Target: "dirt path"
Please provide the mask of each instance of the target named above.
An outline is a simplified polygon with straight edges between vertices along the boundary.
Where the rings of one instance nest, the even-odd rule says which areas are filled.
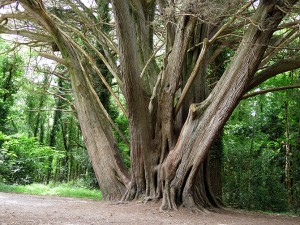
[[[289,224],[300,225],[300,217],[294,217],[274,215],[268,215],[256,213],[249,213],[233,211],[228,211],[220,213],[212,213],[200,214],[192,213],[185,209],[175,212],[168,212],[160,213],[158,209],[159,205],[154,203],[145,204],[136,202],[127,204],[115,204],[111,203],[77,199],[45,196],[36,196],[19,194],[5,193],[0,193],[0,225],[13,224],[18,224],[22,225],[31,224],[58,224],[62,225],[81,224],[86,224],[90,225],[95,224],[160,224],[184,225],[186,224],[215,225],[249,225],[253,224],[270,225],[285,225]]]

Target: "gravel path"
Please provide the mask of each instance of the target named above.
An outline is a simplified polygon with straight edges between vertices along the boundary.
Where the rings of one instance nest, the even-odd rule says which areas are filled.
[[[109,202],[101,202],[92,200],[46,196],[38,196],[8,193],[0,193],[0,225],[16,224],[25,225],[30,224],[39,225],[50,224],[69,225],[86,224],[90,225],[95,224],[146,224],[162,224],[183,225],[188,224],[211,225],[290,225],[300,225],[300,217],[296,217],[277,215],[273,215],[226,210],[219,213],[210,212],[205,214],[199,213],[193,213],[184,208],[178,211],[166,212],[158,212],[159,204],[153,203],[144,204],[139,202],[134,202],[126,204],[116,204]]]

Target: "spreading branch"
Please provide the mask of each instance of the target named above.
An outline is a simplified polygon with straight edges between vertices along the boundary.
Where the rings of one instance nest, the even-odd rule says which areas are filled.
[[[219,29],[215,35],[209,40],[209,44],[210,44],[214,43],[223,32],[237,19],[240,14],[253,4],[253,2],[256,2],[254,1],[250,1],[247,3],[237,11],[235,15],[233,15],[233,17]]]
[[[282,73],[296,69],[300,68],[300,57],[298,57],[296,58],[285,59],[278,61],[278,62],[262,71],[255,76],[248,87],[247,91],[248,91],[262,83],[270,78]]]
[[[17,1],[18,0],[1,0],[0,4],[0,8],[4,7],[6,5],[12,4],[13,3]]]
[[[292,85],[288,86],[285,86],[273,88],[271,88],[264,90],[257,91],[247,94],[242,97],[242,99],[245,99],[259,95],[264,94],[271,92],[280,91],[284,90],[293,89],[300,88],[300,85]]]
[[[76,29],[69,26],[67,27],[69,28],[82,38],[82,39],[88,46],[89,47],[93,50],[102,61],[110,72],[113,75],[117,82],[120,87],[123,87],[123,83],[120,78],[120,74],[115,70],[112,67],[100,51],[84,36],[84,34]]]
[[[52,92],[51,92],[48,90],[46,90],[46,94],[47,93],[51,95],[59,98],[66,102],[72,109],[73,110],[75,111],[76,109],[73,103],[68,99],[58,94],[56,94]]]
[[[266,65],[278,52],[293,40],[299,36],[298,31],[297,29],[293,29],[284,37],[279,40],[278,41],[274,46],[269,46],[269,51],[267,51],[263,60],[260,65],[260,67],[262,67]]]
[[[54,55],[42,52],[38,52],[38,55],[45,58],[55,61],[66,66],[68,66],[68,65],[67,61],[61,58]]]
[[[84,51],[79,45],[69,38],[70,43],[79,50],[87,60],[98,75],[102,81],[105,86],[108,90],[117,104],[120,108],[126,117],[128,117],[128,114],[123,106],[119,100],[116,95],[113,91],[109,83],[108,83],[103,75],[96,65],[96,64],[95,60]]]
[[[11,29],[1,26],[0,27],[0,33],[2,33],[16,35],[31,39],[32,40],[41,41],[39,42],[44,42],[49,43],[47,42],[52,42],[52,37],[48,35],[35,32],[27,31],[29,30],[17,29],[15,30]]]
[[[203,44],[203,46],[200,53],[195,66],[183,90],[181,95],[175,108],[175,117],[179,111],[180,108],[186,95],[197,75],[199,71],[201,65],[204,59],[205,54],[208,47],[213,44],[226,29],[237,19],[239,15],[249,7],[252,5],[252,1],[251,1],[247,3],[237,11],[235,15],[226,23],[209,39],[204,39]]]

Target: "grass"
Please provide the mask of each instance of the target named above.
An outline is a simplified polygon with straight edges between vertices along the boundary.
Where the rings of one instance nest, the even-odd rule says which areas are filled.
[[[0,192],[9,192],[20,193],[36,195],[43,195],[56,196],[67,197],[86,198],[98,200],[101,200],[102,198],[101,192],[98,190],[87,189],[87,188],[73,186],[69,184],[51,184],[47,185],[34,183],[35,184],[25,185],[9,185],[1,183],[0,184]]]

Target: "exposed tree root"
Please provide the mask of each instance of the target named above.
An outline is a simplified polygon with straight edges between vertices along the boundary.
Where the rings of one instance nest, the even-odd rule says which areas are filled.
[[[171,210],[178,210],[178,208],[176,202],[175,193],[175,189],[171,187],[170,189],[169,181],[166,181],[164,185],[163,197],[161,206],[160,207],[160,211]]]
[[[124,200],[124,202],[133,200],[134,198],[135,200],[136,192],[136,185],[131,181],[128,186],[126,191],[121,200],[123,202]]]
[[[142,202],[145,204],[146,204],[151,201],[157,202],[160,201],[160,198],[156,197],[158,196],[151,197],[153,196],[146,196],[148,197],[144,197]]]

